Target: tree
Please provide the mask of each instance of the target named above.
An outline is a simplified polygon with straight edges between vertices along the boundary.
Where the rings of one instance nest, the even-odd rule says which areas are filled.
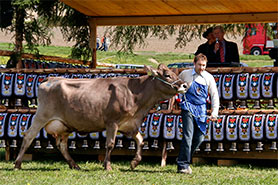
[[[39,50],[36,48],[40,45],[49,45],[51,42],[51,28],[59,26],[64,36],[67,41],[75,41],[76,43],[73,48],[71,57],[88,60],[91,55],[91,52],[89,46],[89,27],[86,16],[57,0],[11,0],[10,7],[12,13],[10,15],[12,20],[10,24],[0,21],[5,26],[1,26],[1,29],[13,34],[14,42],[14,55],[11,59],[10,67],[21,67],[20,57],[26,48],[34,54],[39,54]],[[23,48],[23,41],[27,44]]]
[[[145,41],[147,37],[156,37],[163,40],[168,38],[170,36],[176,35],[176,41],[175,48],[181,47],[179,48],[185,47],[188,42],[192,41],[192,39],[200,39],[202,35],[206,30],[208,28],[216,25],[175,25],[177,26],[169,25],[166,26],[124,26],[108,27],[106,31],[110,34],[112,44],[120,50],[132,52],[136,45],[143,46],[147,43]],[[222,24],[226,33],[230,34],[234,37],[241,36],[246,36],[247,31],[251,24]],[[267,31],[268,35],[271,39],[277,37],[277,23],[268,23],[264,25]]]
[[[13,33],[14,43],[13,41],[14,47],[14,54],[11,58],[10,63],[10,67],[14,67],[21,68],[22,66],[21,59],[21,55],[26,47],[31,51],[38,53],[37,46],[40,45],[46,45],[50,44],[50,38],[51,34],[50,31],[50,27],[45,24],[46,22],[43,17],[39,16],[37,11],[37,7],[41,1],[38,0],[11,0],[12,15],[11,13],[12,19],[11,24],[1,29],[11,33]],[[23,46],[23,41],[27,42],[24,48]]]

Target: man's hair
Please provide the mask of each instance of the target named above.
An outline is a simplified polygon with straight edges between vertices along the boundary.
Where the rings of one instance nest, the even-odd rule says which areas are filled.
[[[207,59],[206,55],[205,55],[202,53],[199,54],[194,57],[194,63],[198,63],[196,62],[200,60],[201,61],[206,61],[207,63]]]
[[[225,33],[225,31],[223,27],[219,25],[217,26],[215,26],[213,30],[220,29],[222,33]]]

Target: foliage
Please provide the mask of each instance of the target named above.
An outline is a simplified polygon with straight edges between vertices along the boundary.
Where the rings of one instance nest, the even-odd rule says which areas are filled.
[[[166,39],[170,36],[176,36],[176,42],[175,46],[176,48],[180,47],[181,48],[186,46],[186,44],[194,39],[200,39],[202,35],[208,28],[216,25],[168,25],[166,26],[122,26],[110,27],[106,30],[109,34],[112,39],[112,45],[118,47],[122,50],[132,52],[135,46],[136,45],[143,46],[146,44],[145,39],[149,37],[155,37],[161,39]],[[226,33],[233,36],[235,38],[241,35],[245,35],[246,37],[246,32],[249,26],[245,24],[222,24]],[[269,33],[273,33],[272,24],[265,24],[265,28],[269,30]]]
[[[16,17],[19,12],[23,12],[23,18],[24,22],[20,25],[19,29],[22,30],[23,37],[25,42],[26,42],[25,48],[33,52],[38,52],[37,47],[39,44],[42,45],[47,45],[51,43],[50,36],[51,38],[50,28],[49,26],[44,23],[46,23],[44,18],[35,14],[37,13],[37,7],[39,4],[39,0],[13,0],[12,3],[13,8],[14,6],[15,12],[15,19],[17,18]],[[14,33],[14,37],[12,38],[15,38],[16,32],[16,20],[14,20],[11,26],[7,27],[6,30],[8,32]]]
[[[7,0],[3,1],[0,1],[0,28],[5,28],[11,25],[12,20],[13,16],[13,9],[11,5],[11,0]]]

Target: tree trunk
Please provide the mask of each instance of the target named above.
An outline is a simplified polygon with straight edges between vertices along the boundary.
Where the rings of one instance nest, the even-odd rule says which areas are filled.
[[[16,19],[15,32],[16,30],[15,39],[15,46],[16,64],[16,68],[22,68],[21,56],[23,52],[23,37],[24,23],[24,19],[26,14],[25,10],[19,7],[16,7]]]

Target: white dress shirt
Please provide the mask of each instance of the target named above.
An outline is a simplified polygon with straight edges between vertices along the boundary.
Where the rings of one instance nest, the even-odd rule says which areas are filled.
[[[198,83],[203,85],[207,85],[208,86],[208,90],[211,100],[211,107],[212,111],[211,116],[216,118],[217,116],[218,118],[219,104],[220,104],[219,99],[218,91],[216,83],[214,78],[211,74],[206,71],[204,71],[200,74],[196,73],[197,72],[193,69],[183,70],[179,75],[179,78],[189,84],[189,88],[194,80]]]

